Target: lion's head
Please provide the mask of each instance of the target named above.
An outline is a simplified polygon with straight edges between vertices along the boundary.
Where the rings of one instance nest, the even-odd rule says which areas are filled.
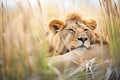
[[[54,50],[58,53],[62,54],[73,49],[81,47],[82,48],[84,48],[89,49],[90,45],[90,44],[95,42],[95,35],[93,31],[96,27],[96,22],[93,20],[84,20],[77,14],[73,13],[73,14],[68,15],[65,20],[64,22],[59,20],[54,20],[50,22],[49,27],[53,34],[53,36],[51,42],[51,47],[55,49]]]

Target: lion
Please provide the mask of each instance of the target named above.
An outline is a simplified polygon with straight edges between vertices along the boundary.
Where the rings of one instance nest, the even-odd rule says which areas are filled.
[[[90,45],[95,43],[100,42],[99,36],[93,31],[96,29],[97,25],[96,21],[92,19],[88,20],[82,19],[82,18],[79,14],[75,13],[72,13],[67,15],[65,20],[64,21],[56,19],[51,21],[49,24],[49,28],[52,32],[48,37],[48,39],[47,37],[50,47],[50,51],[52,54],[53,55],[59,55],[64,54],[71,51],[72,50],[78,48],[85,49],[85,50],[90,48]]]

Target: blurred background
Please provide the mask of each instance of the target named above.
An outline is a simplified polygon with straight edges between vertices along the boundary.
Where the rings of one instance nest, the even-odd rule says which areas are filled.
[[[32,18],[33,20],[33,18],[37,20],[37,21],[34,20],[35,24],[36,23],[40,21],[42,24],[42,26],[47,27],[48,24],[50,20],[57,18],[62,19],[64,19],[67,14],[72,12],[76,12],[80,14],[80,15],[85,18],[92,19],[90,18],[97,20],[97,22],[98,22],[100,18],[99,11],[100,11],[99,8],[100,4],[99,6],[99,0],[3,0],[3,3],[5,7],[11,16],[13,16],[13,19],[18,20],[19,24],[22,21],[24,20],[20,20],[18,19],[21,19],[21,14],[23,13],[22,10],[23,10],[25,14],[31,16],[30,18]],[[35,31],[34,34],[35,34],[40,31],[36,31],[39,29],[35,27],[34,27]],[[46,32],[46,29],[45,30]]]

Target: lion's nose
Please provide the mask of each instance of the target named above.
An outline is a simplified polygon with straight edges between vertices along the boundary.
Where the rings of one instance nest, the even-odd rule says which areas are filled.
[[[84,36],[82,37],[76,38],[79,40],[83,42],[86,42],[84,41],[88,40],[88,38]]]

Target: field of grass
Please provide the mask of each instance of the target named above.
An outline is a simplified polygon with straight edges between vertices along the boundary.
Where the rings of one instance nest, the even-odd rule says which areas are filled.
[[[9,0],[1,0],[0,3],[0,80],[120,80],[120,53],[119,55],[120,49],[120,17],[120,0],[99,0],[99,4],[97,4],[97,9],[94,2],[94,4],[90,4],[90,0],[36,0],[11,0],[11,4]],[[102,63],[94,65],[91,64],[94,63],[94,58],[85,63],[80,64],[80,66],[74,67],[69,69],[65,68],[62,73],[56,68],[52,65],[48,65],[48,58],[46,57],[49,53],[48,50],[49,48],[47,43],[45,39],[46,33],[49,32],[48,28],[48,24],[50,20],[54,18],[58,18],[62,19],[67,13],[72,12],[76,12],[76,11],[86,18],[92,18],[96,20],[98,24],[98,28],[95,30],[100,34],[106,38],[107,38],[109,42],[111,59],[106,61],[104,66],[100,67]]]

